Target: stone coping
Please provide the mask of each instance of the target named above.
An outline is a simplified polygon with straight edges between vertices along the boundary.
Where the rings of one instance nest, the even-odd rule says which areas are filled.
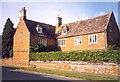
[[[51,64],[49,63],[54,64],[65,64],[78,65],[119,65],[120,67],[120,64],[114,63],[109,63],[105,62],[95,63],[83,62],[70,61],[45,61],[47,62],[41,61],[29,61],[33,63],[33,62],[36,63],[44,63],[49,64],[47,63]]]

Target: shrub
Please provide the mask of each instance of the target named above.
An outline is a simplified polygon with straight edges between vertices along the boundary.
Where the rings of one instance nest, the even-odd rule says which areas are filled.
[[[110,50],[120,50],[120,43],[116,43],[118,44],[109,45],[107,49]]]
[[[81,51],[71,52],[63,52],[59,51],[55,52],[48,52],[34,53],[36,52],[30,53],[30,60],[33,60],[38,61],[36,60],[45,61],[81,61],[96,62],[103,62],[101,61],[108,62],[115,62],[115,63],[119,62],[120,58],[120,57],[119,53],[120,55],[120,50],[109,50],[105,51],[85,51],[79,52]]]
[[[50,46],[38,45],[33,45],[32,47],[31,45],[30,51],[33,52],[45,52],[54,51],[58,51],[58,48],[55,46]]]
[[[48,46],[47,49],[47,51],[58,51],[58,47],[54,46],[50,45],[52,46]]]

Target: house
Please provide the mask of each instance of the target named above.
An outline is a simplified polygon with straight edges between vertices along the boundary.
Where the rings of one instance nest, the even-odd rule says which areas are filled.
[[[75,22],[62,25],[59,25],[56,29],[56,31],[58,43],[59,47],[60,45],[61,51],[65,51],[82,50],[97,50],[106,49],[111,45],[113,45],[119,43],[119,37],[120,39],[119,32],[120,34],[119,29],[115,20],[115,18],[113,12],[111,12],[108,14],[96,17],[90,19],[77,21]]]
[[[48,46],[49,45],[54,45],[58,44],[56,42],[55,36],[54,38],[55,34],[55,26],[48,24],[43,23],[30,20],[29,21],[26,17],[26,12],[25,7],[21,9],[20,12],[19,22],[15,33],[14,36],[13,54],[14,55],[13,58],[14,60],[18,60],[23,62],[24,61],[29,61],[29,56],[30,46],[39,44],[42,45]]]
[[[109,45],[117,44],[119,41],[119,30],[114,17],[113,12],[111,12],[108,14],[96,17],[90,19],[77,21],[72,23],[64,24],[62,24],[62,18],[58,16],[57,19],[56,17],[57,22],[56,26],[55,26],[48,24],[43,23],[30,20],[28,20],[26,16],[26,11],[24,6],[20,12],[19,24],[18,25],[15,33],[14,38],[13,55],[14,53],[13,59],[16,60],[20,60],[29,61],[29,56],[30,46],[32,45],[41,44],[46,46],[51,45],[57,46],[59,47],[61,51],[65,51],[82,50],[96,50],[107,49]]]

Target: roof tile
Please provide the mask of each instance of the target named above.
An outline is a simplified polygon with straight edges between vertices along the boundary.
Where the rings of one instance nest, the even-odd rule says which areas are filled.
[[[54,38],[53,36],[55,36],[55,31],[54,33],[55,29],[55,26],[54,26],[47,24],[34,21],[26,19],[25,18],[25,22],[28,29],[31,34],[39,36],[49,37]],[[42,34],[38,33],[36,29],[37,25],[41,25],[39,26],[43,28],[43,33]]]
[[[106,30],[107,24],[109,20],[109,18],[111,15],[111,13],[108,14],[96,17],[90,19],[77,21],[75,22],[62,25],[58,28],[60,28],[57,33],[58,36],[56,37],[59,38],[66,37],[80,35],[94,33],[101,32]],[[68,31],[66,35],[63,36],[61,33],[61,32],[64,27],[67,27]]]

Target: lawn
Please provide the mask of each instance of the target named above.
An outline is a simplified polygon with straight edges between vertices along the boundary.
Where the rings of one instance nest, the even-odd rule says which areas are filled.
[[[96,75],[90,74],[82,74],[84,73],[80,74],[82,73],[71,72],[65,71],[51,70],[44,69],[32,68],[19,68],[23,70],[24,70],[37,72],[50,74],[54,74],[63,76],[67,77],[71,77],[83,79],[88,80],[109,80],[110,81],[111,80],[113,82],[118,82],[118,78],[117,77],[107,76]]]

